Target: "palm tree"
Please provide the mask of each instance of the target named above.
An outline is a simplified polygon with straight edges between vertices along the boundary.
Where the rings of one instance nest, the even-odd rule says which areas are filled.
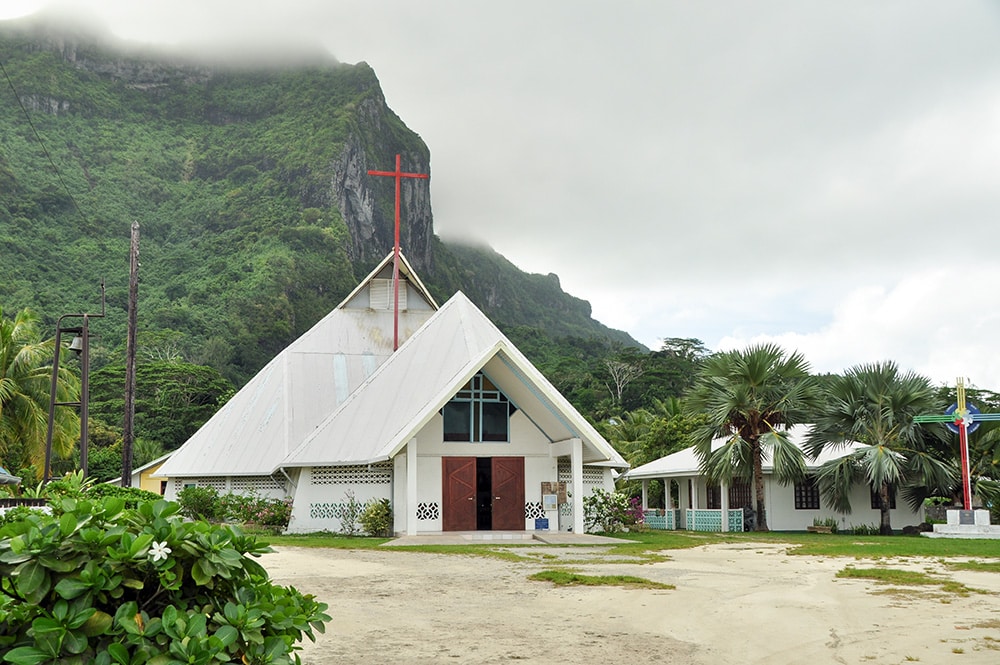
[[[814,403],[815,385],[804,357],[798,353],[787,355],[784,350],[774,344],[762,344],[742,350],[717,354],[706,360],[684,405],[691,414],[705,414],[707,422],[695,430],[692,440],[704,471],[711,482],[730,481],[735,476],[753,479],[757,531],[767,531],[764,495],[763,460],[766,452],[771,457],[775,476],[782,482],[791,482],[805,476],[805,465],[802,451],[788,439],[787,430],[792,426],[803,422]],[[712,442],[719,437],[727,442],[713,453]]]
[[[852,367],[844,376],[831,377],[825,387],[824,407],[819,410],[806,442],[806,450],[815,457],[828,448],[853,446],[848,454],[823,464],[817,474],[823,496],[837,510],[845,514],[851,512],[850,491],[855,484],[863,482],[877,493],[881,519],[880,534],[891,535],[890,509],[892,488],[905,488],[916,509],[923,496],[929,493],[947,492],[954,482],[954,465],[942,458],[939,442],[934,441],[929,433],[913,422],[915,416],[941,410],[928,379],[911,371],[902,374],[892,360]]]
[[[33,464],[39,469],[44,463],[51,381],[51,364],[54,348],[54,340],[41,340],[39,333],[39,320],[32,311],[25,309],[16,314],[13,320],[4,318],[0,309],[0,461],[13,471]],[[57,456],[68,458],[80,432],[79,415],[70,409],[62,408],[55,410],[53,433],[53,449]],[[64,368],[60,368],[57,384],[57,402],[67,402],[79,399],[79,380]]]

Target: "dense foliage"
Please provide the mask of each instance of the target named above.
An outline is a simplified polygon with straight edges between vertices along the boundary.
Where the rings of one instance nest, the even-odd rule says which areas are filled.
[[[31,466],[43,467],[48,426],[49,404],[52,386],[51,360],[54,348],[54,340],[42,340],[38,318],[31,310],[25,309],[8,319],[0,307],[0,464],[18,472]],[[53,451],[60,457],[69,457],[80,428],[80,419],[71,409],[56,409],[53,415]],[[80,385],[76,376],[66,368],[60,368],[55,385],[57,402],[78,401]]]
[[[787,429],[795,425],[808,423],[815,414],[817,392],[805,358],[799,353],[787,353],[776,345],[764,344],[714,355],[706,361],[686,402],[691,416],[705,416],[704,424],[693,432],[691,439],[702,466],[711,480],[731,482],[733,476],[752,480],[756,530],[767,531],[764,489],[763,458],[769,457],[776,477],[784,483],[805,477],[806,468],[803,453],[788,437]],[[723,447],[713,450],[713,439],[726,438]]]
[[[292,588],[271,583],[265,570],[253,559],[270,550],[237,528],[181,519],[178,505],[161,500],[127,511],[121,498],[94,500],[67,498],[52,504],[52,515],[34,514],[0,527],[0,644],[5,662],[21,665],[48,663],[145,664],[238,662],[248,664],[298,663],[297,642],[324,629],[326,605]]]
[[[363,177],[365,165],[390,164],[397,152],[420,165],[429,165],[429,150],[386,105],[376,75],[367,64],[343,65],[326,56],[303,57],[295,66],[233,68],[205,62],[182,62],[166,54],[139,54],[82,34],[61,34],[59,28],[31,28],[25,20],[0,23],[0,59],[11,80],[0,85],[0,242],[7,272],[0,286],[0,304],[8,308],[34,307],[48,327],[61,313],[98,310],[100,279],[107,279],[108,317],[94,323],[93,365],[120,364],[126,325],[129,231],[132,220],[140,221],[141,286],[139,297],[140,357],[144,360],[178,359],[212,367],[238,387],[288,344],[333,308],[392,246],[393,191],[392,181]],[[636,347],[635,341],[592,320],[588,303],[562,293],[556,278],[524,274],[492,251],[442,243],[433,238],[429,204],[418,212],[427,223],[403,225],[404,248],[435,295],[442,300],[462,288],[501,326],[530,325],[550,335],[592,336]]]

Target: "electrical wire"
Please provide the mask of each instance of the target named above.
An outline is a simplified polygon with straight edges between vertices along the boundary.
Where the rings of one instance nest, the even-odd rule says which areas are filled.
[[[48,161],[55,173],[60,184],[72,203],[77,212],[82,218],[86,219],[75,198],[67,186],[59,169],[56,165],[40,136],[9,75],[1,60],[0,63],[0,72],[2,72],[33,134],[43,151]]]

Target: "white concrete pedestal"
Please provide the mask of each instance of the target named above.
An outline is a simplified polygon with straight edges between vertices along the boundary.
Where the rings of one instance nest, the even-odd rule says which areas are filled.
[[[1000,525],[990,525],[990,512],[984,509],[968,510],[949,509],[946,513],[947,517],[947,524],[933,524],[933,532],[926,532],[921,534],[928,537],[955,538],[1000,539]]]

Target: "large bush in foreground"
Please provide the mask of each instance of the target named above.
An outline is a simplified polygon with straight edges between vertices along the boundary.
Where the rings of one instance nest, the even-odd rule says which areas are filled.
[[[53,515],[33,514],[0,528],[0,645],[4,661],[18,665],[60,664],[73,665],[152,665],[240,663],[250,665],[299,663],[297,642],[323,629],[326,605],[292,588],[271,584],[265,570],[252,558],[271,550],[237,528],[181,519],[178,504],[160,500],[127,512],[121,499],[112,497],[94,501],[66,497],[52,504]]]

